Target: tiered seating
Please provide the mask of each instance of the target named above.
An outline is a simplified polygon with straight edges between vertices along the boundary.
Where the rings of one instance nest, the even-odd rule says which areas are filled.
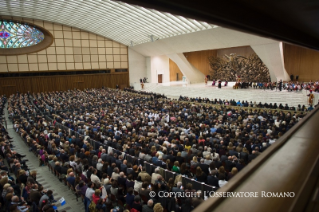
[[[24,141],[27,146],[29,146],[30,150],[35,154],[33,155],[39,159],[39,165],[48,166],[49,171],[54,175],[65,185],[73,192],[75,196],[77,201],[78,201],[78,199],[81,195],[75,190],[74,186],[70,185],[66,180],[66,178],[62,178],[60,173],[59,173],[52,168],[48,162],[48,158],[46,156],[45,161],[42,161],[40,156],[39,153],[40,149],[37,149],[38,143],[38,141],[35,145],[29,142],[27,137],[33,137],[33,135],[31,134],[26,134],[29,136],[21,137],[21,133],[20,135],[18,131],[17,133]],[[73,167],[69,166],[68,167],[69,169],[73,169]],[[15,121],[19,120],[16,117]],[[25,131],[23,132],[28,132],[26,131]]]
[[[86,170],[86,165],[92,166],[89,171],[94,173],[98,163],[96,154],[104,163],[94,178],[86,177],[86,173],[68,165],[70,172],[74,172],[76,177],[80,177],[90,185],[90,178],[96,185],[100,183],[100,179],[109,179],[117,190],[115,195],[110,189],[106,203],[107,207],[120,206],[124,208],[134,207],[129,199],[124,199],[124,194],[137,183],[137,177],[140,172],[139,164],[144,167],[146,175],[152,176],[151,183],[145,179],[146,187],[150,184],[156,195],[153,200],[169,210],[174,210],[177,208],[169,208],[171,199],[158,197],[158,190],[172,191],[172,188],[181,189],[182,184],[186,190],[181,192],[194,192],[198,191],[202,193],[215,190],[222,186],[246,165],[264,151],[274,142],[301,119],[304,114],[287,111],[243,108],[212,104],[203,104],[179,101],[173,101],[154,95],[141,96],[137,94],[108,89],[94,89],[83,91],[72,91],[75,96],[65,96],[65,92],[33,95],[37,104],[41,109],[41,113],[27,121],[29,126],[24,128],[36,143],[30,146],[34,148],[37,143],[47,148],[48,154],[57,156],[63,163],[69,160],[68,156],[76,157],[83,162],[82,168]],[[94,196],[84,196],[82,192],[82,198],[87,208]],[[65,173],[49,167],[62,181]],[[67,180],[63,182],[79,196],[76,185],[70,185]],[[189,200],[181,199],[177,207],[185,208]],[[199,196],[190,207],[195,207],[203,200],[204,196]],[[116,167],[128,177],[121,177],[126,181],[117,180],[119,174]],[[63,155],[63,151],[55,147],[65,148],[69,155]],[[45,140],[38,137],[42,132],[47,136]],[[69,152],[69,143],[74,145],[75,149]],[[48,114],[53,111],[58,111],[54,114],[43,116],[44,112]],[[147,200],[151,197],[141,195],[141,199]],[[131,184],[130,174],[135,182]],[[137,187],[136,194],[142,192]],[[107,188],[98,186],[102,191]],[[69,105],[62,105],[66,100]],[[49,141],[47,145],[43,140]],[[127,165],[122,167],[122,163]]]

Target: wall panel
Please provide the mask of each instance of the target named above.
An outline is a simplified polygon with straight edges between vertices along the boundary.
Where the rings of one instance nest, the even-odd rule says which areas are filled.
[[[0,78],[0,95],[4,95],[8,96],[17,92],[24,93],[30,91],[31,93],[35,92],[59,91],[63,91],[76,88],[82,90],[86,88],[101,88],[102,86],[106,87],[115,88],[117,84],[122,87],[126,87],[129,86],[129,73],[112,73],[110,74],[89,74],[81,75],[45,76],[23,77],[6,77]]]
[[[127,57],[127,47],[114,41],[110,41],[109,39],[82,30],[40,20],[25,19],[14,17],[10,20],[21,20],[29,23],[33,23],[42,27],[46,30],[50,31],[53,36],[53,43],[47,48],[43,50],[26,54],[23,54],[22,49],[18,51],[22,53],[21,55],[0,56],[0,72],[52,71],[65,70],[83,70],[83,66],[87,70],[102,70],[114,68],[128,68]],[[104,66],[100,67],[97,65],[99,62],[99,58],[103,58],[101,62],[108,62],[104,63],[107,67]],[[116,58],[117,63],[113,63],[113,56]],[[42,63],[37,67],[36,68],[37,63]],[[0,15],[0,19],[5,18]],[[74,64],[66,64],[66,62]],[[112,56],[107,58],[107,55]]]
[[[197,69],[202,72],[206,77],[207,74],[208,76],[211,69],[208,62],[208,57],[211,56],[217,56],[217,50],[203,50],[205,51],[188,52],[184,53],[185,56],[189,62],[191,64]]]
[[[169,58],[169,63],[170,77],[170,81],[177,81],[177,73],[178,75],[178,81],[181,81],[183,76],[183,74],[180,70],[178,66],[177,66],[175,62],[170,59]]]
[[[301,47],[288,44],[284,44],[284,58],[285,66],[286,70],[289,75],[299,76],[299,81],[318,81],[319,79],[319,52],[314,50],[308,49]]]

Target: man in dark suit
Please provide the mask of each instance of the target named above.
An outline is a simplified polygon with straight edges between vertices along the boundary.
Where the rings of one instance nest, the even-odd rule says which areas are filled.
[[[178,182],[176,187],[174,187],[172,188],[172,192],[179,192],[183,193],[185,191],[181,188],[182,186],[182,182]]]
[[[121,185],[125,187],[126,185],[126,177],[123,172],[120,172],[120,175],[117,180],[119,185]]]
[[[155,164],[158,160],[159,153],[155,153],[157,154],[153,157],[152,158],[152,163]]]
[[[244,152],[241,152],[240,155],[240,159],[244,159],[243,160],[247,165],[248,161],[248,153]]]
[[[61,150],[61,152],[60,156],[61,160],[65,162],[69,161],[69,157],[68,154],[66,154],[64,150]]]
[[[243,146],[246,147],[250,154],[252,151],[252,143],[248,141],[249,142],[245,142],[247,143]]]
[[[30,198],[31,202],[36,202],[37,204],[40,200],[42,195],[38,190],[38,186],[39,185],[35,184],[33,185],[32,186],[32,190],[30,192]]]
[[[229,150],[229,154],[230,156],[234,156],[238,157],[238,153],[239,152],[235,151],[236,147],[235,145],[232,150]]]
[[[165,169],[166,167],[166,163],[162,161],[162,157],[161,154],[158,158],[158,160],[153,164],[156,166],[157,166],[161,167]]]
[[[79,154],[79,158],[84,159],[86,158],[85,151],[85,150],[86,149],[82,148],[80,153]]]
[[[131,145],[131,147],[128,151],[128,154],[133,155],[135,154],[135,145]]]
[[[121,155],[115,158],[115,162],[116,166],[120,169],[122,162],[123,158]],[[113,154],[116,155],[118,154]]]
[[[139,192],[139,195],[143,196],[148,199],[150,199],[150,195],[149,195],[151,191],[148,187],[150,185],[148,181],[148,183],[144,182],[142,185],[142,187]]]
[[[215,165],[215,166],[218,170],[221,165],[222,167],[222,163],[223,162],[219,161],[216,157],[213,161]]]
[[[279,91],[283,90],[282,89],[282,87],[283,83],[281,79],[279,82]]]
[[[74,142],[80,147],[82,147],[84,143],[83,141],[83,137],[81,136],[78,138],[74,138]]]
[[[123,160],[123,164],[120,164],[120,170],[126,174],[127,164],[127,160]]]
[[[67,173],[68,167],[66,166],[61,166],[61,174],[66,175],[67,175]]]
[[[107,158],[108,156],[105,149],[102,149],[101,158],[104,162],[107,162]]]
[[[176,159],[175,155],[174,157],[174,152],[171,150],[170,149],[168,156],[167,154],[167,159],[170,159],[171,162],[175,161]]]
[[[200,162],[200,164],[198,165],[206,175],[209,175],[209,165],[204,163],[204,159],[201,159]]]
[[[75,136],[73,135],[71,138],[71,143],[79,146],[79,144],[75,141],[77,141]]]
[[[61,174],[61,169],[60,162],[56,162],[55,165],[54,170],[59,173]]]
[[[234,162],[233,164],[233,160],[231,156],[229,156],[227,160],[225,162],[225,169],[228,173],[229,172],[233,169],[232,168],[236,166],[236,165]]]
[[[60,136],[56,135],[54,136],[55,138],[54,137],[54,142],[56,146],[56,147],[60,147]]]
[[[255,150],[253,150],[251,155],[248,156],[248,161],[250,162],[258,156],[259,155],[257,155]]]
[[[113,153],[109,153],[107,158],[107,162],[110,164],[115,163],[116,165],[116,160],[113,155]]]
[[[186,156],[184,160],[185,162],[190,163],[191,160],[193,159],[194,155],[192,151],[193,150],[189,150],[187,155]]]
[[[216,170],[212,170],[210,174],[207,178],[207,184],[215,187],[219,188],[218,179],[219,178],[216,178],[217,171]]]

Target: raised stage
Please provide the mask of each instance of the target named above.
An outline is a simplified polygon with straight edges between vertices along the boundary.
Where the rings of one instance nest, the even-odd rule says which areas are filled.
[[[205,83],[187,84],[186,82],[178,81],[179,82],[161,83],[145,83],[144,90],[145,91],[158,93],[166,95],[167,97],[177,99],[180,95],[184,96],[193,97],[197,97],[213,99],[217,98],[218,99],[226,100],[235,99],[236,101],[241,100],[253,101],[264,103],[277,103],[288,104],[289,106],[308,105],[307,100],[306,91],[304,90],[300,92],[289,92],[285,90],[281,91],[277,90],[273,90],[253,89],[252,88],[246,89],[232,89],[234,82],[229,82],[227,87],[223,87],[219,89],[215,86],[211,86],[212,82],[213,81],[209,81],[206,86]],[[319,94],[315,93],[314,104],[318,104]],[[141,87],[139,83],[133,85],[136,90],[141,90]],[[225,83],[223,81],[222,85]]]

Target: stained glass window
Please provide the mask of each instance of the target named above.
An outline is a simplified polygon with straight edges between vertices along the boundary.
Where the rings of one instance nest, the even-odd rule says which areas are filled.
[[[10,21],[2,20],[0,20],[0,48],[20,48],[32,46],[37,44],[44,40],[44,34],[39,30],[29,25]]]

